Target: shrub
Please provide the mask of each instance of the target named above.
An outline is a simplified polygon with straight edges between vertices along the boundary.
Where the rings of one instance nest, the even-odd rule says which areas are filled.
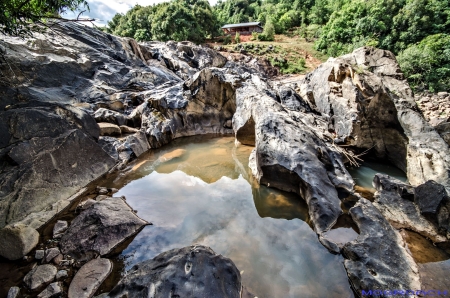
[[[229,35],[227,35],[223,38],[222,43],[223,41],[223,45],[227,45],[231,43],[231,36]]]
[[[239,42],[240,44],[240,36],[239,32],[237,32],[234,39],[236,41],[234,42],[238,44]]]

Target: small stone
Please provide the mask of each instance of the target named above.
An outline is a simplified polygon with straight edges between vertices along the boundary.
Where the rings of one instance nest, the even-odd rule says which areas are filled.
[[[106,278],[111,272],[112,268],[112,264],[110,260],[102,258],[98,258],[90,261],[81,267],[74,277],[69,287],[68,292],[68,298],[87,298],[92,297],[97,290]]]
[[[107,195],[108,193],[108,189],[105,187],[103,187],[97,186],[96,190],[99,195]]]
[[[68,224],[67,221],[64,221],[58,220],[54,226],[53,231],[53,237],[56,238],[60,237],[64,231],[68,228]]]
[[[45,251],[45,257],[43,262],[46,263],[50,263],[54,258],[60,254],[60,250],[57,248],[50,248]]]
[[[227,120],[224,124],[223,126],[226,128],[230,128],[231,130],[232,126],[232,120]]]
[[[447,92],[438,92],[438,94],[437,94],[440,98],[444,98],[448,96],[450,94]]]
[[[81,203],[78,207],[79,207],[83,210],[89,209],[88,208],[96,203],[96,201],[92,199],[89,199]]]
[[[41,298],[49,298],[57,296],[59,293],[60,295],[62,291],[61,286],[59,282],[54,282],[47,286],[47,288],[36,297]]]
[[[59,270],[56,275],[56,280],[60,280],[65,278],[69,275],[68,274],[67,270]]]
[[[111,123],[100,122],[102,123],[98,123],[100,130],[100,135],[103,136],[110,136],[121,135],[121,130],[119,126]]]
[[[106,195],[99,195],[94,199],[97,201],[101,201],[108,198],[110,197]]]
[[[60,254],[58,255],[52,260],[54,264],[59,266],[60,264],[63,260],[63,256],[64,255]]]
[[[123,125],[119,127],[121,128],[120,129],[123,134],[126,133],[135,133],[139,131],[138,129],[130,127]]]
[[[0,255],[10,260],[17,260],[22,258],[26,255],[38,244],[39,240],[39,233],[34,229],[30,227],[26,226],[22,224],[14,224],[16,225],[7,226],[0,230]]]
[[[54,266],[49,264],[44,264],[46,265],[40,265],[33,268],[24,278],[24,282],[27,287],[32,290],[35,290],[49,283],[54,280],[57,270],[58,269]]]
[[[20,291],[20,288],[15,286],[16,287],[11,287],[9,290],[6,298],[17,298]]]
[[[40,260],[44,258],[45,254],[44,250],[36,250],[35,254],[35,258],[36,260]]]

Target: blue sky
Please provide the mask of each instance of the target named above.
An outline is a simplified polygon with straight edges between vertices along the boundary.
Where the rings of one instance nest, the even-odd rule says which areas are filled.
[[[127,12],[130,8],[137,4],[144,6],[151,5],[157,3],[168,1],[169,0],[87,0],[89,4],[90,10],[83,13],[81,17],[90,18],[96,19],[95,25],[104,25],[117,13],[123,13]],[[68,18],[76,18],[79,12],[74,13],[70,12],[62,16]],[[215,4],[218,1],[214,0],[209,0],[211,5]]]

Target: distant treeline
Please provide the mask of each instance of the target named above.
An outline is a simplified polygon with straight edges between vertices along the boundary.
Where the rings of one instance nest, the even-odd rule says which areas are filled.
[[[147,40],[189,40],[197,42],[219,35],[221,26],[228,23],[236,23],[256,21],[273,25],[277,34],[293,30],[302,37],[315,41],[315,48],[333,57],[350,52],[356,48],[367,45],[389,50],[396,54],[403,69],[413,87],[424,87],[435,91],[450,89],[450,0],[230,0],[220,1],[212,8],[206,0],[171,0],[173,1],[145,7],[137,5],[124,15],[118,13],[109,24],[109,32],[117,35],[132,37],[140,41]]]

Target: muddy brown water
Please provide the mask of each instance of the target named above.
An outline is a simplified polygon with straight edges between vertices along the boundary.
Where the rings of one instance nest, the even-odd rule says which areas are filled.
[[[135,264],[152,258],[164,251],[197,243],[209,246],[218,253],[232,259],[241,272],[243,285],[258,298],[275,297],[355,297],[349,285],[341,256],[330,254],[320,243],[310,224],[307,206],[299,196],[259,185],[255,182],[247,165],[252,146],[235,146],[233,137],[201,136],[179,139],[164,147],[147,153],[131,164],[126,170],[96,182],[95,185],[118,188],[119,192],[113,196],[125,196],[129,205],[136,210],[138,215],[153,224],[144,228],[139,234],[125,242],[114,256],[108,256],[113,260],[114,270],[96,294],[107,292],[117,283],[126,271]],[[0,297],[6,297],[6,291],[10,286],[19,285],[23,275],[28,272],[30,264],[26,262],[6,262],[0,260]],[[356,182],[370,195],[373,191],[371,181],[375,172],[382,172],[406,180],[403,173],[389,166],[366,163],[360,169],[350,170]],[[339,218],[335,227],[323,236],[341,244],[357,238],[358,230],[347,213]],[[73,207],[56,218],[70,221],[76,214]],[[43,231],[42,242],[49,243],[52,226],[51,222]],[[447,255],[440,255],[439,261],[443,271],[448,261]],[[435,261],[426,258],[421,268]],[[352,205],[347,206],[343,200],[344,212]],[[416,238],[410,238],[411,243],[416,243]]]

